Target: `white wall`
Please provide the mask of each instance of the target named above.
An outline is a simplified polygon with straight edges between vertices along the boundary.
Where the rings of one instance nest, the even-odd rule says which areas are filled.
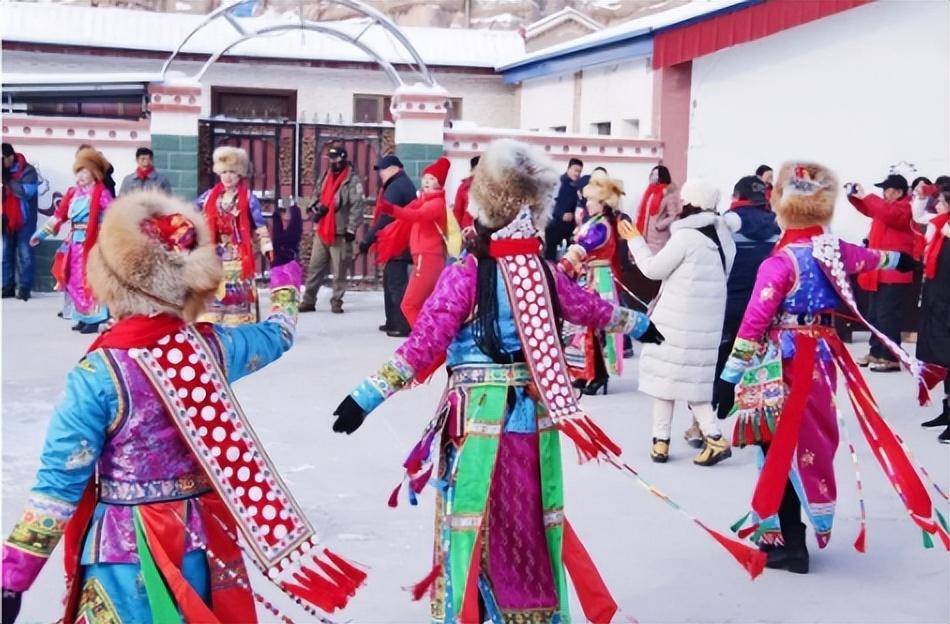
[[[639,59],[619,64],[606,65],[584,70],[582,76],[581,104],[580,117],[580,133],[595,133],[590,124],[602,122],[611,122],[611,135],[638,138],[645,138],[651,135],[653,76],[647,59]],[[639,119],[639,133],[635,134],[624,121],[630,119]]]
[[[573,115],[574,83],[573,73],[559,76],[550,76],[524,81],[521,86],[520,129],[537,129],[544,132],[556,127],[565,126],[568,133],[572,131]],[[491,123],[485,125],[504,128],[503,124]]]
[[[906,161],[930,178],[950,173],[950,125],[948,81],[950,70],[950,3],[904,0],[875,2],[694,60],[692,74],[692,110],[688,168],[690,177],[704,177],[721,187],[725,203],[736,180],[765,162],[777,169],[782,160],[807,157],[832,167],[842,183],[853,180],[868,186],[884,178],[890,165]],[[842,197],[838,203],[834,226],[842,236],[858,241],[867,234],[868,220],[855,212]]]

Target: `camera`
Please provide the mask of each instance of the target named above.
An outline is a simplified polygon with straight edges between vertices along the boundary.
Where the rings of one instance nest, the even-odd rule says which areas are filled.
[[[857,192],[858,188],[858,183],[854,182],[849,182],[844,184],[844,188],[847,195],[853,195]]]

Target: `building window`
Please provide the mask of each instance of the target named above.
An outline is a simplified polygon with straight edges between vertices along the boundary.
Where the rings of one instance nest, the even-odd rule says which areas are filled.
[[[638,138],[640,134],[640,123],[639,119],[625,119],[624,122],[624,135],[631,137]]]
[[[3,113],[24,113],[28,115],[49,116],[74,116],[138,120],[146,117],[146,100],[143,93],[136,94],[100,95],[73,94],[68,92],[50,93],[18,93],[5,93],[3,99]]]
[[[565,126],[555,126],[550,128],[552,132],[561,133],[566,133],[567,131],[567,127]]]
[[[365,94],[354,94],[353,99],[353,123],[378,123],[386,121],[390,122],[393,121],[390,109],[391,101],[391,96]]]
[[[211,93],[212,105],[212,116],[239,119],[292,120],[296,118],[296,91],[290,90],[277,90],[246,88],[212,87]]]
[[[611,135],[611,122],[600,122],[591,124],[591,133],[599,135]]]

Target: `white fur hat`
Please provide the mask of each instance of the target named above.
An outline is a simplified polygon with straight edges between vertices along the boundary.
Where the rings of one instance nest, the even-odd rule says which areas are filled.
[[[248,176],[249,166],[249,158],[247,152],[243,149],[225,145],[215,149],[213,153],[213,169],[214,173],[219,175],[227,171],[235,172],[243,177]]]
[[[513,221],[524,205],[531,210],[534,226],[542,231],[550,218],[559,175],[552,162],[541,150],[526,143],[511,139],[500,139],[492,142],[482,156],[476,169],[470,192],[471,201],[477,207],[478,221],[487,228],[498,229]]]
[[[719,190],[702,179],[695,180],[687,180],[683,185],[680,191],[680,195],[683,205],[688,205],[705,210],[715,211],[719,202],[720,196]]]

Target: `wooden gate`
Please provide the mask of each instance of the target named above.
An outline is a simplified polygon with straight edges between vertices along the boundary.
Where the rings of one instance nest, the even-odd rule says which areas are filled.
[[[212,169],[212,153],[219,145],[231,145],[245,149],[249,156],[252,168],[247,182],[261,201],[266,218],[271,219],[280,199],[285,206],[294,201],[304,210],[311,205],[319,193],[319,184],[328,166],[326,147],[331,144],[340,144],[347,150],[348,157],[360,177],[364,190],[364,222],[356,236],[360,241],[370,219],[380,184],[373,165],[380,154],[395,153],[394,135],[392,125],[361,124],[354,126],[303,123],[284,121],[203,119],[199,123],[199,191],[209,189],[217,181]],[[371,257],[363,255],[356,258],[349,273],[351,288],[377,288],[381,281],[381,271]],[[306,221],[301,248],[301,255],[305,269],[310,256],[313,230],[309,216]]]

